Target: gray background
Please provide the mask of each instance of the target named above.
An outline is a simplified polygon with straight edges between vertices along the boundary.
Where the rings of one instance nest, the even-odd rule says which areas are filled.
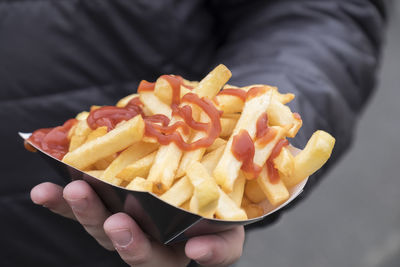
[[[378,88],[360,120],[352,149],[346,154],[308,198],[283,216],[277,224],[271,227],[250,232],[247,237],[244,253],[237,266],[271,266],[275,267],[292,266],[321,266],[325,267],[342,266],[389,267],[400,266],[400,120],[400,42],[400,1],[394,1],[394,6],[389,23]]]

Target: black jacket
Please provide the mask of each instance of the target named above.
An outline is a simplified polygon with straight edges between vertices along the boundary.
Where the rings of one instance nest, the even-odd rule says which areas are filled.
[[[189,79],[199,79],[220,62],[226,65],[234,72],[230,84],[243,85],[261,83],[277,85],[282,92],[294,92],[297,96],[291,108],[303,115],[304,126],[293,144],[302,147],[315,129],[324,129],[336,137],[335,160],[349,147],[357,118],[375,85],[375,76],[382,39],[384,12],[382,3],[378,1],[356,0],[293,0],[259,1],[235,0],[229,1],[111,0],[0,0],[0,109],[1,171],[0,186],[1,266],[116,266],[122,263],[114,253],[105,251],[76,223],[56,215],[31,203],[29,196],[30,189],[39,182],[48,181],[65,184],[38,156],[25,151],[17,132],[58,125],[93,104],[113,104],[122,96],[132,93],[141,79],[154,80],[163,73],[179,74]],[[315,175],[309,183],[311,187],[318,179]]]

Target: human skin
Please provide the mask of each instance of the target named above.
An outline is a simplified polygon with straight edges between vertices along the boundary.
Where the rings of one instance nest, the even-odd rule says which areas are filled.
[[[131,266],[186,266],[191,259],[204,266],[228,266],[240,258],[242,252],[245,234],[242,225],[230,230],[210,235],[205,235],[191,238],[185,243],[181,243],[171,246],[166,246],[150,239],[140,228],[130,216],[124,213],[111,214],[105,207],[93,189],[84,181],[73,181],[64,187],[48,182],[37,185],[31,191],[31,198],[34,203],[45,207],[55,213],[70,219],[77,220],[91,236],[95,238],[100,245],[109,250],[116,250],[124,261]]]

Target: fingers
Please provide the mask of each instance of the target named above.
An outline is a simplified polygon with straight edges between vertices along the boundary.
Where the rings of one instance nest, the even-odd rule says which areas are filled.
[[[108,218],[104,224],[104,229],[106,233],[111,240],[122,259],[131,266],[171,266],[186,266],[190,260],[185,257],[182,249],[167,247],[155,242],[150,241],[133,219],[126,214],[122,213],[117,213]]]
[[[89,185],[84,181],[80,180],[72,182],[65,187],[63,192],[63,196],[71,208],[77,220],[84,226],[85,230],[97,240],[101,245],[107,249],[112,250],[114,249],[111,242],[104,232],[103,225],[106,219],[111,215],[97,195]]]
[[[60,186],[49,182],[45,182],[36,186],[32,189],[30,194],[32,201],[36,204],[41,205],[49,209],[53,212],[63,216],[72,219],[76,219],[70,207],[67,203],[63,197],[63,188]]]
[[[209,266],[227,266],[239,259],[242,254],[244,239],[244,230],[242,226],[240,226],[227,231],[212,235],[201,236],[190,239],[186,244],[185,251],[187,256],[192,259],[195,260],[202,265]]]
[[[127,215],[123,213],[118,213],[113,215],[106,220],[104,224],[104,229],[106,233],[112,242],[123,260],[127,263],[131,265],[136,264],[141,264],[145,263],[149,261],[151,257],[151,243],[144,234],[134,221]]]

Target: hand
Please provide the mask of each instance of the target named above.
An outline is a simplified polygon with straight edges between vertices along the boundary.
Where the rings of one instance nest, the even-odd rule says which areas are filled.
[[[226,266],[231,264],[241,257],[244,240],[244,230],[241,226],[227,231],[214,234],[195,237],[190,239],[186,242],[170,246],[165,246],[151,239],[145,234],[131,217],[124,213],[111,214],[105,207],[93,189],[84,181],[73,181],[64,188],[51,183],[42,183],[32,189],[31,196],[32,201],[49,209],[53,212],[77,221],[82,224],[86,231],[95,238],[100,245],[109,250],[117,250],[121,258],[128,264],[132,266],[186,266],[191,258],[205,266]]]

